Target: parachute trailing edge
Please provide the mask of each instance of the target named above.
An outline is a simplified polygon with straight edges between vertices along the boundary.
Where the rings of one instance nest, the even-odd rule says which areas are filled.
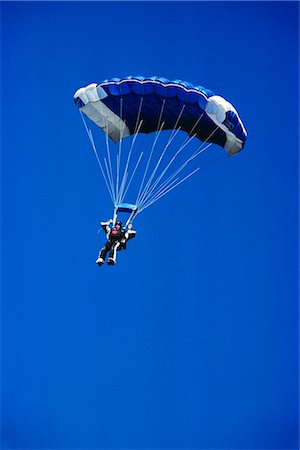
[[[214,143],[224,148],[230,156],[242,150],[247,137],[247,132],[235,108],[227,101],[206,88],[178,80],[170,81],[164,78],[154,77],[149,78],[137,77],[126,77],[128,78],[107,80],[99,84],[93,83],[76,91],[74,98],[77,107],[115,142],[136,133],[149,133],[160,130],[175,129],[182,130],[204,142]]]

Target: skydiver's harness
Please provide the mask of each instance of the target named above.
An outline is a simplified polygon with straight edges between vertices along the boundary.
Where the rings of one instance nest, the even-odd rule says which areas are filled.
[[[123,232],[122,231],[124,230],[118,230],[114,228],[112,228],[110,234],[109,232],[109,236],[108,240],[110,240],[114,242],[116,241],[120,241],[122,239],[122,235],[126,234]]]
[[[114,229],[116,228],[112,228],[110,233],[109,236],[108,240],[112,242],[113,243],[119,242],[120,243],[120,247],[119,245],[118,250],[126,249],[126,245],[125,230],[122,229],[118,230]]]
[[[106,233],[107,241],[112,244],[114,244],[118,242],[120,243],[120,245],[117,250],[119,251],[123,249],[125,250],[126,249],[126,245],[125,230],[123,229],[118,230],[115,228],[111,228],[109,232],[106,227],[106,226],[102,228],[106,231]]]

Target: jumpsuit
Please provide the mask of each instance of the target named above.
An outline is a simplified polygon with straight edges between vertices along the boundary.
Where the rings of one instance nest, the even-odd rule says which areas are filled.
[[[109,252],[109,257],[115,264],[116,260],[116,253],[119,248],[120,251],[121,247],[121,241],[126,238],[125,237],[125,231],[121,229],[117,230],[116,228],[111,228],[105,223],[106,224],[101,224],[102,229],[106,232],[107,240],[107,241],[100,251],[99,254],[99,258],[102,258],[104,261],[108,252]]]

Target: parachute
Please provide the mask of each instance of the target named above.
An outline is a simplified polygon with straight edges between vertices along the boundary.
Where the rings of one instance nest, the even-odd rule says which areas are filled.
[[[109,192],[114,205],[114,222],[119,212],[129,213],[127,224],[135,218],[137,214],[151,205],[198,171],[199,167],[186,174],[185,169],[212,144],[223,147],[230,157],[243,149],[247,136],[245,128],[236,110],[228,101],[202,86],[194,86],[188,82],[157,77],[145,78],[140,76],[121,78],[116,78],[104,81],[99,84],[93,83],[76,91],[74,101],[79,110]],[[104,131],[107,153],[98,151],[91,131],[85,120],[84,115]],[[130,186],[142,164],[143,157],[145,161],[137,194],[134,203],[125,203],[125,198]],[[144,143],[135,146],[137,136],[154,135],[153,141],[147,150]],[[190,154],[186,149],[191,142],[198,142],[202,143]],[[158,138],[168,131],[168,141],[162,145],[158,145]],[[178,140],[178,132],[185,135],[185,141],[179,145]],[[128,141],[128,148],[122,151],[122,143]],[[114,149],[111,149],[108,136],[113,143]]]

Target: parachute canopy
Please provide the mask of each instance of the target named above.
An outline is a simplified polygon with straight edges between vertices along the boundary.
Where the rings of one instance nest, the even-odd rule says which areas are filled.
[[[222,146],[231,156],[243,148],[247,135],[245,128],[235,108],[226,100],[208,89],[179,80],[170,81],[164,78],[156,77],[145,78],[140,76],[134,77],[130,76],[122,79],[116,78],[104,81],[99,84],[93,83],[80,89],[75,93],[74,98],[77,107],[116,142],[135,133],[149,133],[159,130],[180,129],[204,142],[209,142]]]

